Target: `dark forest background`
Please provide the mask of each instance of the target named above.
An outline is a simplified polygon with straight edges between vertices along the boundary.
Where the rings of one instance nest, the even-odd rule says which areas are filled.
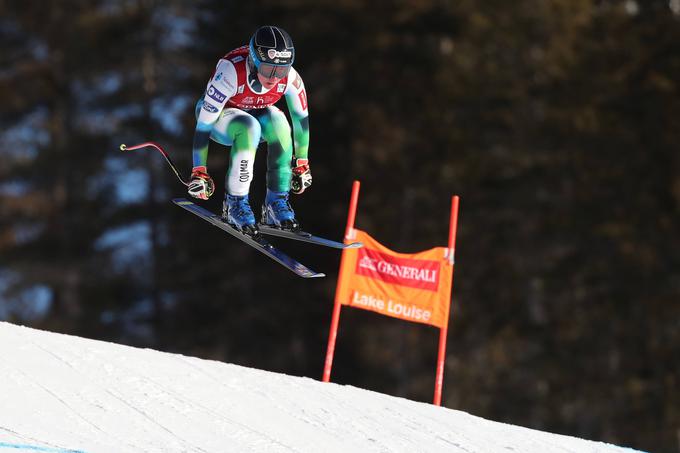
[[[311,281],[300,279],[168,201],[185,193],[157,152],[120,152],[117,146],[155,139],[166,147],[186,177],[190,169],[193,107],[220,56],[246,42],[258,25],[276,24],[290,32],[297,46],[296,67],[306,82],[310,105],[312,189],[292,201],[305,228],[325,237],[342,238],[352,180],[363,182],[356,224],[396,251],[413,252],[447,243],[450,195],[461,195],[461,204],[443,405],[495,420],[658,452],[680,452],[680,0],[559,0],[263,1],[22,1],[0,0],[0,319],[39,328],[315,378],[321,376],[340,254],[332,250],[278,240],[282,248],[329,278]],[[432,399],[438,330],[344,308],[332,381],[426,402]],[[219,188],[206,207],[220,209],[227,150],[212,144],[208,166]],[[264,150],[261,146],[251,197],[256,208],[264,195]]]

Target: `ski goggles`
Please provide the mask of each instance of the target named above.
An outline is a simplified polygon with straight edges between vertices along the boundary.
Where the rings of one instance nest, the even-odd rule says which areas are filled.
[[[291,67],[290,65],[278,65],[267,63],[261,62],[257,67],[257,72],[265,78],[267,79],[276,78],[281,79],[287,76]]]

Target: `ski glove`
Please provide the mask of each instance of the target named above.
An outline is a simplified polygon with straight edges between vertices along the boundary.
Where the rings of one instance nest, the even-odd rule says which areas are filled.
[[[207,173],[205,167],[196,167],[192,170],[191,179],[188,188],[189,195],[198,199],[206,200],[212,196],[215,190],[215,186],[213,180]]]
[[[291,191],[296,194],[302,194],[312,183],[312,177],[308,161],[308,159],[297,159],[293,158],[293,163],[291,187]]]

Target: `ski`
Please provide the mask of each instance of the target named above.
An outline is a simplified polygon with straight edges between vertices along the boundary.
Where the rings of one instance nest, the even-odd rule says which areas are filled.
[[[258,227],[261,233],[263,234],[285,238],[319,245],[338,249],[359,248],[364,245],[360,242],[355,242],[348,244],[331,240],[324,238],[315,236],[310,233],[302,231],[294,232],[262,224],[259,224]]]
[[[306,278],[313,278],[324,277],[325,274],[316,272],[308,268],[294,259],[290,257],[278,249],[262,237],[256,239],[239,231],[223,221],[221,217],[198,205],[184,198],[177,198],[172,200],[173,203],[194,214],[226,232],[264,254],[296,274],[301,277]]]

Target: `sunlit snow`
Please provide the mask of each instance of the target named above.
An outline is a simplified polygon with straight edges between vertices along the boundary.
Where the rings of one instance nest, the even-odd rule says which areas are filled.
[[[284,375],[217,362],[56,334],[0,322],[0,451],[64,453],[137,452],[446,452],[610,453],[634,451],[625,448],[493,422],[458,411],[351,387]]]

